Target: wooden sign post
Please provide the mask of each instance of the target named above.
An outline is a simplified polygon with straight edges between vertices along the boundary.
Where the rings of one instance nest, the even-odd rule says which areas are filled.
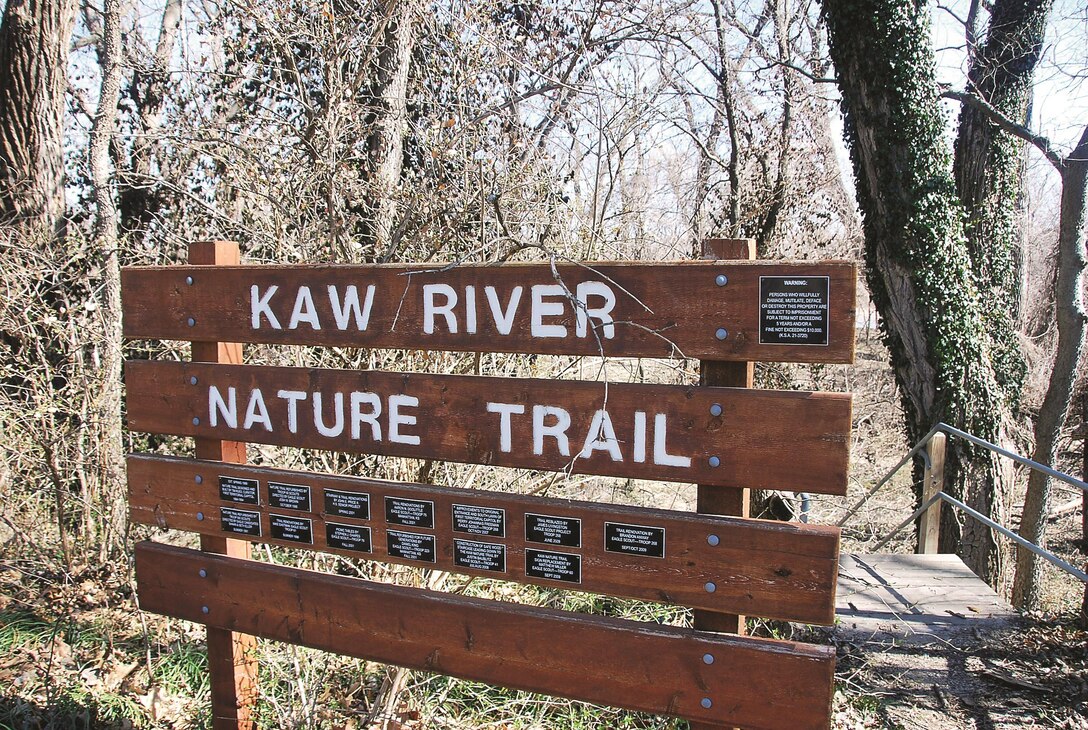
[[[848,263],[753,263],[750,242],[713,241],[707,247],[713,261],[472,266],[239,266],[236,246],[219,242],[193,246],[190,267],[125,269],[122,276],[125,336],[192,340],[193,362],[127,362],[127,424],[134,430],[196,438],[196,460],[137,453],[127,460],[132,520],[201,534],[202,552],[145,543],[136,548],[137,583],[142,608],[206,624],[215,728],[253,728],[257,636],[443,674],[687,719],[696,727],[818,728],[828,726],[834,666],[832,648],[743,636],[744,614],[824,624],[833,622],[839,529],[747,519],[747,489],[789,486],[799,491],[842,495],[846,488],[851,410],[849,394],[752,390],[752,359],[848,363],[853,356],[855,266]],[[692,513],[292,471],[245,464],[246,442],[698,484],[698,512]],[[696,357],[702,362],[699,385],[611,383],[245,365],[238,342],[630,357]],[[251,541],[562,589],[574,589],[694,608],[695,629],[611,619],[397,587],[248,560]]]

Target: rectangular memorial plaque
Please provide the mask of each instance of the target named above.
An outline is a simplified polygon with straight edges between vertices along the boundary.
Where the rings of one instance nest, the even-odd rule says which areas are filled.
[[[483,571],[506,573],[506,546],[501,544],[455,539],[453,560],[456,566]]]
[[[371,531],[370,527],[334,523],[328,522],[326,526],[326,541],[329,547],[345,550],[368,553],[372,553]]]
[[[582,559],[580,555],[539,550],[527,548],[525,554],[525,574],[532,577],[581,584],[581,563]]]
[[[435,536],[431,535],[393,530],[387,530],[387,544],[388,554],[392,557],[434,563],[436,562],[436,545]]]
[[[829,341],[829,321],[830,279],[826,276],[760,276],[760,289],[759,340],[761,344],[792,345],[815,345],[826,346]],[[851,322],[843,326],[853,326]]]
[[[610,522],[605,521],[605,551],[661,558],[665,557],[665,531],[664,527],[658,527]]]
[[[452,504],[453,532],[463,533],[493,537],[505,537],[505,510],[501,509],[459,504]]]
[[[274,514],[269,516],[272,538],[282,540],[307,544],[313,544],[312,521],[308,519]]]
[[[330,515],[365,520],[370,520],[370,495],[366,493],[345,491],[329,489],[324,489],[324,498],[325,512]]]
[[[561,517],[530,513],[525,514],[525,537],[528,542],[540,543],[568,547],[581,547],[581,519]]]
[[[414,527],[434,528],[434,502],[430,501],[391,497],[385,497],[386,522],[392,524]]]
[[[311,490],[309,486],[288,484],[278,482],[268,481],[269,505],[274,508],[298,510],[307,512],[311,510]]]
[[[253,505],[259,505],[259,481],[255,479],[240,478],[220,475],[218,479],[220,500]]]
[[[258,537],[262,536],[261,519],[261,512],[242,510],[224,507],[220,509],[221,517],[221,529],[225,532]]]

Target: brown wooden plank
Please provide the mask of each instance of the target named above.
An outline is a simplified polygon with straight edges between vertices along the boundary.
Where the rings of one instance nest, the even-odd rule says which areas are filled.
[[[845,494],[851,397],[843,394],[482,377],[132,361],[126,364],[128,426],[139,431],[314,448],[658,480]],[[369,415],[375,402],[381,405],[377,426],[352,416],[351,402],[360,414]],[[546,430],[569,416],[565,440],[544,435]],[[234,428],[218,403],[230,403],[234,392]],[[600,444],[583,457],[590,432]],[[602,428],[610,421],[615,439]],[[714,405],[721,405],[720,415],[711,415]],[[296,421],[289,421],[293,403]]]
[[[273,639],[392,664],[511,687],[638,710],[753,728],[826,728],[829,724],[834,657],[831,647],[709,634],[686,629],[454,596],[212,555],[151,543],[136,546],[136,575],[142,609]]]
[[[551,266],[547,264],[331,266],[250,266],[204,270],[181,266],[125,269],[122,276],[125,337],[442,350],[662,357],[678,356],[708,359],[847,363],[854,358],[856,267],[852,262],[759,263],[723,262],[605,262]],[[794,316],[815,303],[798,298],[804,291],[825,286],[818,305],[826,305],[827,325],[825,334],[779,332],[769,320],[761,329],[760,314],[775,318],[775,309],[760,306],[792,302]],[[359,318],[346,299],[353,285]],[[776,281],[789,295],[769,293]],[[822,330],[822,315],[808,322]],[[800,336],[815,344],[795,344]],[[579,327],[579,308],[586,322]]]
[[[254,637],[208,626],[207,637],[213,723],[214,730],[250,730],[256,727],[254,712],[257,696],[257,678],[256,641]],[[235,265],[241,260],[238,243],[227,241],[195,242],[190,248],[189,259],[192,264],[205,267]],[[220,460],[225,462],[246,463],[246,448],[244,443],[197,437],[194,449],[198,458]],[[242,360],[242,344],[235,342],[205,342],[192,342],[192,360],[202,362],[240,364]],[[201,550],[237,558],[250,558],[250,544],[245,541],[210,535],[201,535]]]
[[[496,492],[419,485],[147,455],[128,456],[129,497],[133,522],[220,536],[247,525],[222,519],[220,511],[256,513],[260,542],[501,579],[788,620],[828,624],[834,621],[834,588],[837,575],[839,528],[696,515],[692,513],[533,497]],[[390,553],[389,530],[422,535],[431,549],[416,558]],[[539,576],[541,566],[548,558],[527,565],[526,549],[566,555],[558,580]],[[547,523],[552,531],[544,536],[534,529]],[[277,517],[277,531],[272,528],[270,515]]]

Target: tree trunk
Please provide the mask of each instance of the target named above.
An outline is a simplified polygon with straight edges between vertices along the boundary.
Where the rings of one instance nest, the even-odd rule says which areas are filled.
[[[63,182],[63,119],[67,81],[66,69],[76,5],[75,0],[9,0],[5,7],[0,33],[0,219],[28,230],[41,230],[54,234],[61,232],[65,204]]]
[[[1047,465],[1053,465],[1057,442],[1071,399],[1084,344],[1085,324],[1084,282],[1086,263],[1086,183],[1088,179],[1088,127],[1086,127],[1077,147],[1066,159],[1061,167],[1062,191],[1058,251],[1058,273],[1055,301],[1058,336],[1057,351],[1046,394],[1036,422],[1034,460]],[[1021,536],[1040,545],[1044,544],[1050,497],[1050,478],[1040,472],[1031,471],[1020,529]],[[1039,598],[1041,564],[1037,556],[1019,546],[1012,602],[1018,609],[1036,608]]]
[[[825,0],[831,55],[836,67],[865,233],[867,276],[904,405],[909,442],[914,443],[941,419],[990,441],[1001,442],[1009,407],[991,366],[991,346],[963,232],[963,210],[957,195],[940,112],[928,21],[928,6],[908,0]],[[1006,472],[987,454],[960,444],[949,452],[949,491],[983,513],[1000,517]],[[968,567],[993,584],[1001,574],[1000,549],[990,530],[969,526],[961,536],[954,521],[941,549],[958,548]]]

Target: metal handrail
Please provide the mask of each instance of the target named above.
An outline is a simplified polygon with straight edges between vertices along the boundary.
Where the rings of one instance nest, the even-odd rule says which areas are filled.
[[[998,446],[966,432],[941,422],[932,428],[914,448],[865,495],[836,523],[840,528],[909,461],[921,451],[923,459],[929,464],[929,454],[923,449],[938,431],[962,438],[1045,474],[1088,492],[1088,484],[1067,474]],[[1088,574],[973,509],[961,501],[949,495],[942,490],[935,494],[923,504],[909,517],[897,526],[872,549],[878,550],[887,545],[895,535],[918,518],[938,501],[942,500],[1009,538],[1030,551],[1069,573],[1083,582],[1088,583]]]

